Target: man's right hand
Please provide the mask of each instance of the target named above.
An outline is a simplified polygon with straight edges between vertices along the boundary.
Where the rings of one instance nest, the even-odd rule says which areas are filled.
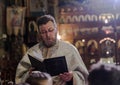
[[[34,69],[36,68],[32,67],[30,68],[29,69],[29,74],[31,74]]]

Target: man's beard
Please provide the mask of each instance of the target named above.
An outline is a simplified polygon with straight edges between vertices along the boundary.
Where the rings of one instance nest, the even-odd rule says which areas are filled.
[[[54,40],[50,42],[49,40],[47,41],[43,41],[43,44],[47,47],[49,48],[50,47],[54,46],[56,43],[56,39],[54,39]]]

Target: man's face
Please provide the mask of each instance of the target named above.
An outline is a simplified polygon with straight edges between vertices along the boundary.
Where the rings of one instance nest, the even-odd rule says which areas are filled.
[[[51,21],[49,21],[49,22],[40,26],[39,27],[39,31],[44,44],[46,45],[44,46],[50,47],[54,45],[55,45],[57,37],[57,30],[53,22]]]

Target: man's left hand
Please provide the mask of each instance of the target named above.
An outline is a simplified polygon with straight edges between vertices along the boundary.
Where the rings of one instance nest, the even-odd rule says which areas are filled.
[[[64,72],[64,73],[59,75],[62,80],[66,82],[70,81],[73,77],[73,73],[71,72]]]

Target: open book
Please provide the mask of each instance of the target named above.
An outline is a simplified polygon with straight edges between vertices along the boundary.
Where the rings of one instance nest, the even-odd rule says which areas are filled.
[[[65,56],[56,57],[54,58],[44,59],[44,61],[41,61],[29,55],[27,56],[29,57],[32,67],[36,69],[33,70],[37,70],[42,72],[46,72],[50,74],[51,76],[55,76],[60,74],[61,73],[68,72],[67,64],[66,61]]]

